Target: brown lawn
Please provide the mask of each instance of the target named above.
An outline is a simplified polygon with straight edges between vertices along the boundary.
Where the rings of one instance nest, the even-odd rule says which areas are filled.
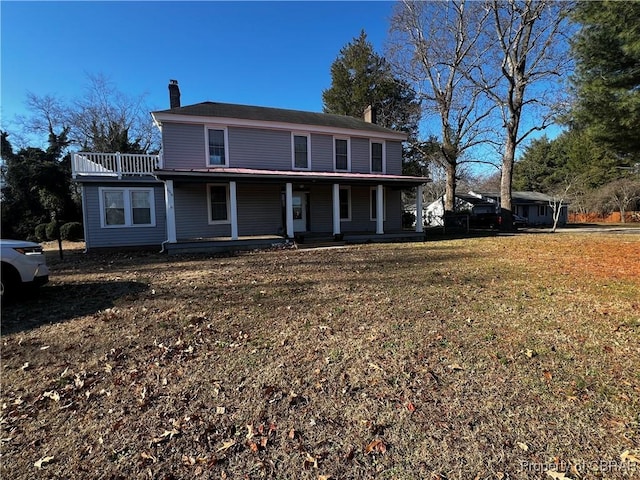
[[[570,234],[561,233],[493,237],[409,244],[352,246],[344,249],[264,252],[228,257],[187,256],[169,257],[155,253],[82,254],[80,250],[68,252],[62,262],[50,251],[51,282],[34,298],[2,307],[1,478],[120,479],[423,479],[638,478],[640,450],[640,235]]]

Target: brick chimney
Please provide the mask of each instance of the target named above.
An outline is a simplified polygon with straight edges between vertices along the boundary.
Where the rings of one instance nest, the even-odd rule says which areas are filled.
[[[377,122],[377,113],[375,107],[368,105],[364,112],[364,121],[370,123],[376,124]]]
[[[180,101],[180,92],[177,80],[170,80],[168,85],[169,91],[170,107],[171,109],[175,108],[179,108],[181,106]]]

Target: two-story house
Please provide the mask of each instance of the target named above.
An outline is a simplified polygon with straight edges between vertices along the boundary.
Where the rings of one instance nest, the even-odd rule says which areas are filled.
[[[417,188],[420,203],[422,186],[429,179],[402,175],[402,144],[407,135],[377,125],[371,109],[360,119],[339,115],[210,102],[181,106],[177,82],[171,81],[169,88],[171,109],[150,113],[162,134],[162,150],[159,156],[107,153],[76,153],[73,157],[73,178],[82,185],[85,237],[87,248],[147,245],[161,245],[168,250],[252,247],[312,235],[325,235],[340,239],[358,241],[392,239],[394,235],[407,235],[402,229],[401,189]],[[419,221],[414,234],[422,238],[422,226]]]

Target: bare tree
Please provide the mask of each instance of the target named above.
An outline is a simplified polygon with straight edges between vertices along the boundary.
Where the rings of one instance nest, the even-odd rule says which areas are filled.
[[[119,91],[109,79],[102,75],[89,75],[84,95],[68,103],[51,95],[38,96],[32,93],[27,93],[27,105],[33,116],[20,119],[28,132],[46,135],[53,127],[57,129],[70,128],[70,142],[77,147],[93,151],[142,153],[159,148],[159,135],[149,114],[149,109],[144,102],[144,95],[131,97]]]
[[[568,45],[562,36],[568,32],[567,14],[572,3],[549,0],[488,0],[485,5],[492,18],[494,50],[488,55],[484,64],[472,73],[478,84],[483,86],[485,92],[500,108],[504,130],[504,140],[502,156],[501,195],[501,209],[505,228],[512,228],[512,183],[513,167],[517,148],[533,131],[546,129],[553,121],[553,107],[558,105],[558,93],[561,89],[557,85],[569,68]]]
[[[635,209],[640,201],[640,180],[629,178],[623,178],[609,183],[602,188],[602,196],[604,197],[605,203],[609,205],[611,211],[619,210],[622,224],[626,222],[626,214],[629,209]]]
[[[441,164],[446,170],[446,212],[453,212],[457,170],[466,151],[488,140],[488,130],[486,122],[496,105],[488,102],[482,88],[470,79],[472,71],[480,67],[484,47],[480,42],[489,14],[482,3],[462,0],[428,2],[403,0],[396,5],[391,21],[390,36],[387,55],[399,77],[412,86],[417,93],[425,113],[438,119],[440,126],[439,139]]]

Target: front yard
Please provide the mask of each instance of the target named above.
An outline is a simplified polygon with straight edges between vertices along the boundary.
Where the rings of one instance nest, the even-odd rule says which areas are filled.
[[[640,235],[573,234],[565,233],[505,236],[408,244],[355,246],[341,249],[250,253],[232,257],[168,256],[152,253],[85,254],[69,251],[62,262],[50,251],[51,281],[35,299],[2,308],[1,478],[138,479],[424,479],[639,478],[640,467]]]

